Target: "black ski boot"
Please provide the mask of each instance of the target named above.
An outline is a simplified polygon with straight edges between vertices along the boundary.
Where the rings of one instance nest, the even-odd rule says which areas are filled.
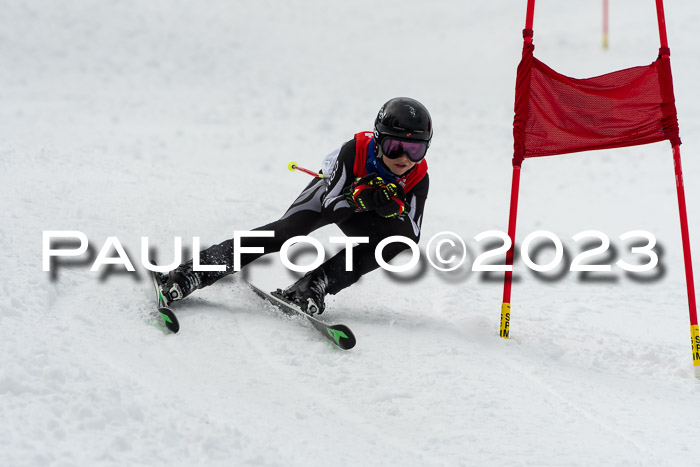
[[[193,271],[192,263],[191,261],[180,266],[167,274],[156,273],[156,277],[159,283],[160,290],[166,305],[169,306],[172,302],[183,299],[196,290],[203,287],[202,279],[199,273]]]
[[[305,312],[310,315],[321,314],[325,309],[325,305],[324,298],[327,293],[326,290],[328,286],[328,279],[323,269],[320,269],[309,272],[295,283],[283,291],[282,295],[288,300],[299,306]]]

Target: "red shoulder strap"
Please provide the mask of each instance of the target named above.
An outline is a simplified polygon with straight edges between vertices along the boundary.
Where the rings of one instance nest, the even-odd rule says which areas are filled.
[[[405,192],[407,193],[420,182],[427,173],[428,169],[427,161],[424,159],[419,163],[418,163],[410,173],[405,177],[404,177],[397,182],[403,187]]]
[[[373,137],[373,132],[360,132],[355,134],[356,154],[354,164],[354,177],[363,177],[367,175],[366,168],[368,149],[369,144]]]
[[[355,177],[363,177],[367,175],[366,166],[369,145],[373,137],[373,132],[360,132],[355,135],[356,152],[353,170]],[[404,190],[407,193],[420,182],[427,173],[428,169],[427,161],[424,159],[419,163],[405,176],[400,178],[397,182]]]

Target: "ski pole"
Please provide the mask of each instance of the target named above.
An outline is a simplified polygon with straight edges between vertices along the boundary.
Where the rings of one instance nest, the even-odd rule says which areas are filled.
[[[301,167],[296,164],[298,163],[293,161],[288,164],[288,169],[291,171],[298,170],[314,177],[319,178],[326,178],[322,175],[324,174],[317,173],[311,170]]]

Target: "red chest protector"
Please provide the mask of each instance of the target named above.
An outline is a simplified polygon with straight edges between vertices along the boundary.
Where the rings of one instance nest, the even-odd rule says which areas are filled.
[[[353,170],[355,177],[364,177],[367,173],[366,166],[369,146],[373,137],[373,132],[360,132],[355,135],[356,153]],[[428,169],[427,161],[424,158],[420,163],[416,164],[412,170],[406,175],[398,179],[396,183],[400,185],[404,190],[407,193],[420,182],[427,173]]]

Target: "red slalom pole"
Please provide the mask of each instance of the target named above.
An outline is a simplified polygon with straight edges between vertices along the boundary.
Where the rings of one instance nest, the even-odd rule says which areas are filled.
[[[508,229],[508,235],[511,240],[511,246],[506,255],[506,266],[511,266],[511,270],[505,272],[503,299],[501,311],[500,336],[505,339],[509,338],[510,315],[511,299],[512,279],[513,273],[512,268],[514,260],[515,237],[520,179],[521,169],[521,165],[514,163],[513,168],[511,195]]]
[[[686,283],[689,308],[692,351],[693,357],[693,364],[696,377],[700,377],[700,330],[698,324],[695,293],[692,266],[692,262],[687,215],[680,150],[679,146],[673,146],[673,155],[679,208],[682,240],[686,279]]]
[[[534,13],[535,4],[535,0],[528,0],[527,7],[526,18],[526,22],[525,29],[531,30],[533,29]]]
[[[316,178],[324,178],[323,174],[319,173],[313,171],[299,166],[296,162],[293,161],[288,164],[288,169],[291,171],[297,170],[312,176]]]
[[[514,260],[515,240],[515,236],[520,179],[522,158],[516,160],[514,155],[509,219],[508,228],[508,235],[511,241],[511,245],[506,254],[506,266],[511,266],[510,270],[505,272],[504,281],[503,299],[501,308],[500,337],[509,339],[510,321],[512,280],[513,274],[512,268]],[[523,55],[525,55],[525,45],[532,43],[534,33],[533,28],[535,0],[528,0],[527,5],[525,29],[523,31],[524,46],[523,51]]]
[[[665,17],[663,4],[663,0],[656,0],[657,16],[659,31],[660,41],[661,47],[668,47],[667,33],[666,30]]]
[[[696,300],[692,267],[692,258],[691,254],[684,185],[681,161],[680,147],[676,144],[673,148],[673,155],[677,192],[685,271],[689,311],[691,338],[691,345],[695,377],[700,378],[700,330],[698,325]],[[657,14],[660,42],[660,46],[668,51],[668,43],[663,0],[656,0]],[[668,55],[664,53],[663,58],[668,59]]]

